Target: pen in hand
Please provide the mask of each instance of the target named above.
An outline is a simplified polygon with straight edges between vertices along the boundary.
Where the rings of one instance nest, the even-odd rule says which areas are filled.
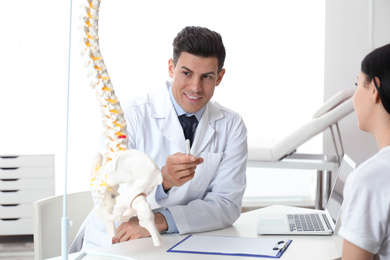
[[[186,139],[186,155],[188,156],[190,153],[190,140],[188,139]]]

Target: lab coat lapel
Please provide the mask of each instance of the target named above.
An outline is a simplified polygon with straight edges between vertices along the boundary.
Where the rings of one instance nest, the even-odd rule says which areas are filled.
[[[171,109],[173,110],[169,113],[165,119],[164,123],[161,130],[163,135],[172,143],[177,147],[178,147],[179,151],[184,153],[185,151],[185,139],[183,131],[174,108]]]
[[[203,114],[195,133],[194,143],[191,149],[191,153],[195,156],[199,156],[200,154],[210,142],[215,134],[215,130],[213,127],[213,122],[223,117],[222,112],[217,108],[213,102],[209,102]]]
[[[151,97],[152,116],[157,119],[165,120],[161,125],[161,132],[171,143],[177,147],[179,152],[185,152],[185,143],[184,134],[176,113],[174,108],[171,102],[170,97],[168,90],[169,82],[167,82],[165,86],[160,87],[158,91],[154,92]]]

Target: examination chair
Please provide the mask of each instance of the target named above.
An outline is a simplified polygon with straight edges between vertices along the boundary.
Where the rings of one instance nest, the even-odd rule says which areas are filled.
[[[34,259],[37,260],[55,257],[61,255],[61,220],[63,216],[63,196],[61,195],[41,199],[33,203],[34,231]],[[93,208],[93,199],[90,191],[84,191],[67,195],[67,214],[68,220],[71,224],[68,228],[68,249],[77,233],[79,228],[84,220]]]
[[[339,128],[338,122],[349,114],[354,111],[352,102],[354,89],[348,89],[339,92],[329,99],[317,110],[309,121],[299,128],[283,138],[266,145],[249,144],[248,151],[248,167],[276,168],[295,169],[310,169],[317,170],[317,184],[315,208],[322,209],[326,203],[329,196],[331,181],[331,172],[340,164],[344,151]],[[332,135],[335,152],[334,156],[325,155],[303,154],[296,153],[297,148],[309,140],[329,128]]]

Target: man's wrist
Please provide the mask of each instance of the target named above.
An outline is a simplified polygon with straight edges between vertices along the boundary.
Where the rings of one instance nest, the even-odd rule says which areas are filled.
[[[156,228],[157,228],[159,232],[167,231],[168,229],[168,224],[163,214],[159,212],[158,212],[156,213],[155,214],[155,222]]]
[[[164,217],[168,225],[168,229],[164,232],[169,233],[177,233],[179,232],[174,219],[171,213],[168,209],[164,209],[166,210],[160,211],[160,212]]]
[[[167,193],[172,187],[174,185],[170,185],[166,179],[167,174],[166,167],[164,166],[161,171],[162,173],[163,178],[162,187],[164,191],[165,192]]]

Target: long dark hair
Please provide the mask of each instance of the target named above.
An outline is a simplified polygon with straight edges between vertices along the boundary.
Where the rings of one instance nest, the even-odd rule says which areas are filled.
[[[390,44],[388,44],[374,50],[366,56],[363,60],[361,64],[361,70],[366,76],[366,82],[369,83],[373,80],[380,97],[383,105],[387,112],[390,114]],[[380,85],[377,84],[374,79],[376,76],[380,81]]]
[[[191,54],[197,56],[206,58],[211,57],[217,57],[218,61],[218,73],[222,70],[226,54],[225,48],[223,44],[222,38],[220,34],[203,27],[187,26],[178,33],[173,42],[173,59],[175,67],[180,56],[183,51]]]

